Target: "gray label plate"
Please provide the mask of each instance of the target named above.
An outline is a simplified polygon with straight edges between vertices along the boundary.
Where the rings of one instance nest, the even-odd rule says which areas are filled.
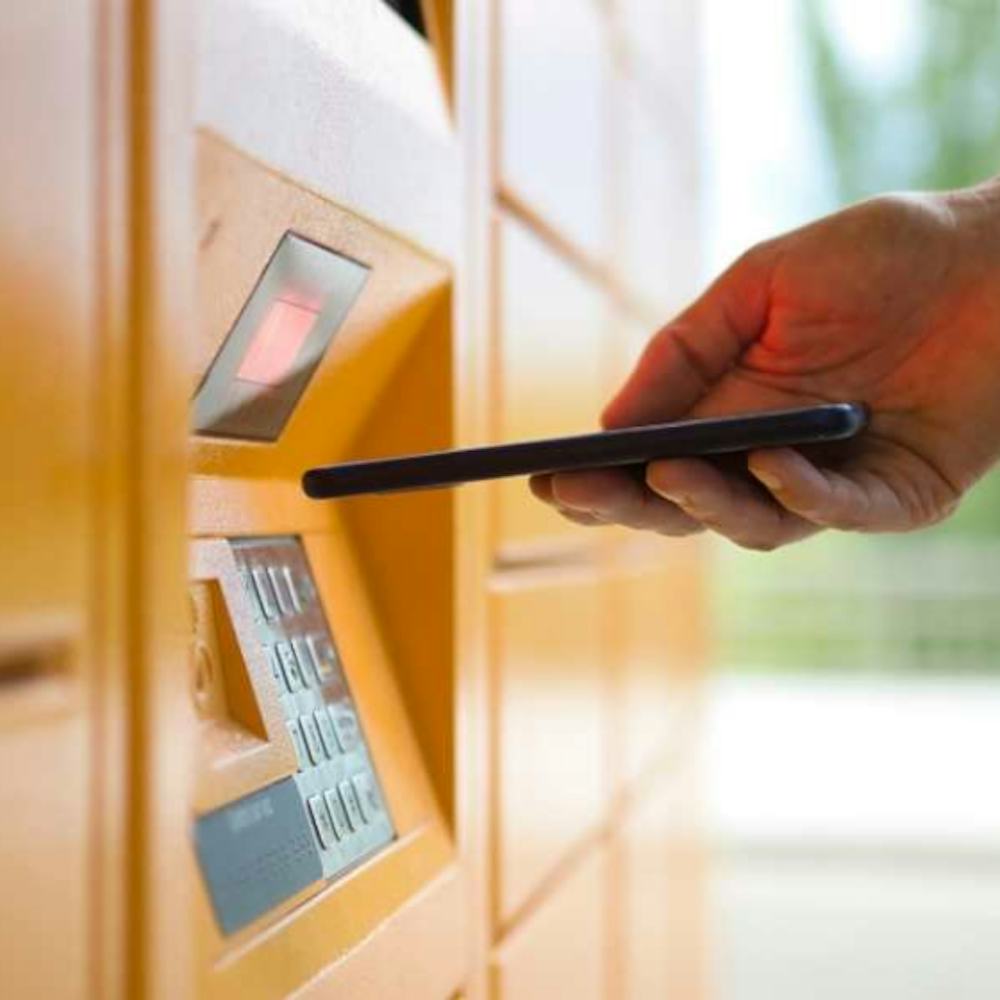
[[[287,778],[199,818],[195,826],[196,849],[218,922],[225,934],[230,934],[251,922],[288,897],[323,877],[322,864],[294,778]]]

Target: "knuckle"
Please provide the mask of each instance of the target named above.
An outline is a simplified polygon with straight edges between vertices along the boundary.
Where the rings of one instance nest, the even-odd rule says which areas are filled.
[[[777,236],[757,242],[742,253],[735,261],[733,269],[739,271],[753,271],[766,265],[781,248],[783,237]]]

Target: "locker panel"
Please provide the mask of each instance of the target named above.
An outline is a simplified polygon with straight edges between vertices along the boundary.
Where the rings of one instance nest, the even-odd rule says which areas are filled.
[[[295,237],[330,259],[353,261],[368,269],[361,294],[331,298],[346,311],[284,427],[269,445],[209,433],[193,440],[191,490],[192,580],[215,597],[216,645],[230,656],[225,710],[192,704],[202,723],[223,740],[210,739],[200,765],[190,833],[198,851],[192,926],[199,990],[216,997],[279,996],[302,992],[322,996],[447,996],[463,981],[466,917],[453,828],[445,811],[453,794],[451,772],[451,495],[443,492],[333,504],[308,500],[298,482],[305,467],[345,458],[449,446],[451,328],[446,263],[250,159],[209,133],[198,136],[199,247],[200,320],[191,372],[191,393],[248,313],[244,309],[276,247]],[[325,312],[296,268],[278,300]],[[237,378],[261,375],[250,339],[234,363]],[[255,697],[257,716],[240,708],[241,672]],[[239,736],[238,755],[224,741]]]
[[[643,795],[630,805],[614,838],[613,855],[618,884],[613,932],[616,961],[611,994],[624,1000],[659,1000],[664,997],[703,997],[708,995],[708,956],[705,946],[706,911],[704,906],[707,860],[702,834],[698,792],[699,775],[693,761],[693,746],[689,746],[683,760],[645,786]]]
[[[617,612],[616,625],[620,630],[619,662],[618,666],[620,719],[614,730],[620,740],[622,769],[626,780],[634,780],[669,744],[676,708],[671,687],[671,617],[668,611],[669,604],[680,600],[666,571],[651,569],[644,572],[626,575],[615,581],[612,592]],[[669,560],[669,553],[664,551],[661,558]]]
[[[608,961],[607,916],[607,860],[605,848],[597,848],[552,892],[500,948],[493,965],[494,994],[502,1000],[549,1000],[556,996],[571,997],[575,1000],[598,1000],[604,996]]]
[[[633,57],[635,76],[644,80],[674,107],[683,112],[693,121],[697,113],[699,59],[701,51],[699,1],[695,0],[619,0],[620,19],[627,44]]]
[[[496,839],[500,915],[505,920],[516,910],[573,846],[586,836],[602,816],[606,785],[606,684],[602,658],[602,593],[595,581],[585,578],[550,586],[530,587],[497,593],[493,600],[497,713],[496,777],[499,812]]]
[[[14,985],[16,996],[82,997],[86,995],[89,941],[87,931],[88,899],[87,775],[89,762],[86,721],[74,713],[68,717],[32,721],[22,729],[0,733],[0,754],[4,761],[4,774],[0,784],[0,808],[10,820],[4,835],[0,861],[4,876],[4,890],[0,910],[0,924],[6,929],[0,947],[4,983]],[[60,782],[39,783],[39,767],[48,775],[60,774]]]
[[[623,179],[621,227],[623,241],[622,258],[616,265],[625,284],[665,322],[669,314],[681,308],[696,294],[699,275],[699,227],[698,184],[690,124],[656,97],[644,92],[634,81],[623,85],[623,111],[619,127],[623,134],[622,157]]]
[[[554,0],[504,0],[500,5],[499,45],[500,61],[500,169],[502,183],[567,239],[595,257],[605,253],[607,229],[607,132],[608,128],[607,83],[610,73],[610,44],[597,3]]]
[[[92,483],[87,463],[93,459],[93,402],[97,330],[95,320],[96,52],[93,4],[44,2],[7,8],[0,40],[0,56],[6,80],[0,100],[0,120],[9,148],[0,195],[0,297],[5,325],[0,344],[2,446],[8,470],[0,490],[0,712],[0,812],[7,820],[0,846],[3,891],[0,895],[0,975],[7,990],[19,996],[83,997],[89,976],[89,799],[91,792],[90,722],[87,714],[91,664]]]
[[[658,1000],[671,995],[672,966],[670,956],[671,912],[679,909],[679,902],[671,896],[675,889],[671,879],[670,856],[668,844],[671,800],[660,786],[633,809],[618,832],[616,848],[619,852],[620,866],[621,921],[615,929],[622,980],[616,993],[622,1000]]]
[[[606,398],[608,377],[606,371],[608,308],[604,296],[518,222],[506,217],[500,224],[499,330],[497,350],[500,406],[496,438],[504,442],[597,430],[600,410]],[[498,541],[502,548],[583,535],[580,530],[531,497],[524,478],[500,481],[495,487],[498,506]]]

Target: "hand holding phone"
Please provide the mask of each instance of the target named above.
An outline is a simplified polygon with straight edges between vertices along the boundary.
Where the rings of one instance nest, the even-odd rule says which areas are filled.
[[[843,440],[859,433],[866,426],[867,410],[855,403],[838,403],[802,408],[709,419],[689,420],[566,437],[346,463],[306,471],[301,482],[306,495],[318,500],[363,494],[450,487],[469,482],[524,475],[586,469],[641,466],[656,459],[726,454],[764,448]]]

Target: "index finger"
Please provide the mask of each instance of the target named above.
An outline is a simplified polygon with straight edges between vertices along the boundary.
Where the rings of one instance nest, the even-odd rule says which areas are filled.
[[[604,410],[601,423],[608,428],[632,426],[668,420],[685,415],[732,366],[750,343],[760,334],[766,323],[771,255],[759,247],[744,255],[709,287],[701,297],[670,323],[653,336],[626,382]]]

